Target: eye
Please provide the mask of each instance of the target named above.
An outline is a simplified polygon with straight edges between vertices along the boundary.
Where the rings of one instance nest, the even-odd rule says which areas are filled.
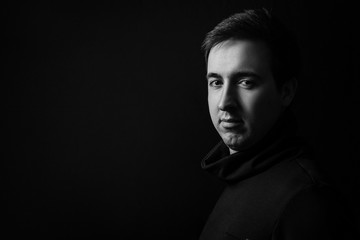
[[[212,87],[218,87],[222,85],[222,81],[217,79],[213,79],[215,80],[210,80],[209,82],[209,86]]]
[[[239,81],[239,85],[242,87],[249,89],[254,87],[255,86],[255,82],[251,80],[247,79],[243,79]]]

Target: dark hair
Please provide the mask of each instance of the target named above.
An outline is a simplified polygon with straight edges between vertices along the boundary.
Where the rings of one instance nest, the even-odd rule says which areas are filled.
[[[210,50],[216,45],[230,39],[238,39],[261,40],[265,42],[271,51],[272,57],[272,72],[278,88],[282,86],[284,82],[297,77],[300,72],[301,66],[300,56],[295,36],[276,18],[266,9],[262,8],[263,9],[247,10],[243,12],[235,14],[222,21],[211,31],[207,34],[202,45],[202,48],[205,53],[205,60],[207,61]]]

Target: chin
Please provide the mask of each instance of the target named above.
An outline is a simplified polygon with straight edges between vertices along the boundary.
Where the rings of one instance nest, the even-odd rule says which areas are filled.
[[[230,148],[235,151],[239,151],[245,148],[246,148],[246,139],[241,135],[239,136],[235,134],[234,135],[228,136],[223,136],[223,138],[222,138],[225,144]]]

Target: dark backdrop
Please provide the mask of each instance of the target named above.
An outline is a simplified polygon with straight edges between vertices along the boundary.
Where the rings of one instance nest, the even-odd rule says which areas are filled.
[[[345,196],[353,214],[359,220],[359,147],[356,132],[359,88],[354,86],[359,77],[358,62],[355,58],[355,25],[349,17],[352,7],[345,2],[308,3],[300,1],[249,1],[166,1],[162,3],[153,1],[134,1],[130,4],[120,1],[115,4],[66,3],[62,1],[55,3],[4,3],[2,11],[5,21],[4,42],[5,69],[2,83],[6,91],[6,108],[4,158],[6,172],[4,188],[6,231],[11,237],[34,237],[48,239],[111,238],[126,239],[196,239],[223,186],[220,182],[200,169],[200,160],[219,139],[212,125],[207,111],[205,67],[200,46],[206,32],[210,31],[223,18],[244,8],[271,7],[299,37],[305,66],[294,108],[299,120],[300,134],[308,138],[322,156],[319,160]]]

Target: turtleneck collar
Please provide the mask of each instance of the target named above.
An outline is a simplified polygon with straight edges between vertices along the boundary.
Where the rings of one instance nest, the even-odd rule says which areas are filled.
[[[268,134],[258,143],[246,150],[230,155],[228,147],[221,141],[208,153],[201,163],[203,169],[216,175],[223,180],[230,184],[248,178],[261,172],[269,168],[279,162],[288,159],[293,159],[305,153],[306,145],[301,139],[295,136],[296,134],[297,126],[295,118],[290,111],[286,111]]]

